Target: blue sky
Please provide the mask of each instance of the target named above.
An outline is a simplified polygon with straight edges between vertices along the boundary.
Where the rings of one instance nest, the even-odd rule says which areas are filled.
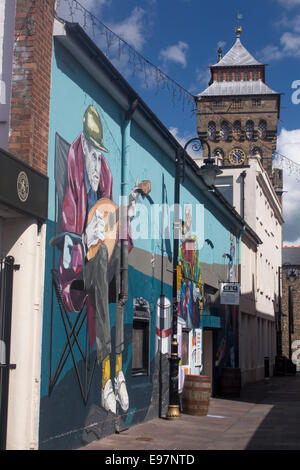
[[[203,91],[207,86],[209,78],[208,65],[217,63],[217,50],[221,44],[225,54],[231,48],[235,41],[234,29],[237,23],[237,12],[243,15],[241,22],[243,29],[241,40],[243,44],[256,59],[267,64],[266,82],[274,90],[282,94],[279,128],[278,151],[300,164],[300,104],[293,103],[292,97],[298,92],[291,87],[293,83],[300,80],[300,0],[253,0],[249,2],[233,0],[219,1],[181,0],[77,0],[113,31],[123,38],[147,59],[193,95]],[[196,137],[196,116],[187,105],[183,113],[182,103],[177,98],[172,99],[172,91],[160,90],[158,94],[154,78],[150,78],[146,86],[144,73],[138,71],[133,76],[133,68],[125,56],[119,60],[115,58],[113,62],[162,122],[177,138],[183,145],[190,137]],[[298,226],[293,222],[297,216],[300,197],[300,185],[293,175],[284,179],[285,188],[289,192],[284,195],[285,200],[284,213],[286,222],[284,234],[285,241],[291,244],[300,244],[300,217]],[[69,7],[73,0],[60,0],[60,12],[62,17],[71,20]],[[91,38],[102,48],[106,48],[105,38],[97,35],[97,26],[93,35],[90,28]],[[83,25],[83,14],[79,11],[74,18]],[[296,97],[300,98],[300,92]]]

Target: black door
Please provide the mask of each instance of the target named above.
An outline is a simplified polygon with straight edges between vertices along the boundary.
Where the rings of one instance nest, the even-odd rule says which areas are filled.
[[[0,261],[0,450],[4,450],[6,447],[7,421],[8,398],[9,386],[9,373],[12,368],[16,366],[10,364],[10,351],[11,329],[12,296],[13,284],[13,272],[18,266],[14,265],[14,257],[8,257]]]

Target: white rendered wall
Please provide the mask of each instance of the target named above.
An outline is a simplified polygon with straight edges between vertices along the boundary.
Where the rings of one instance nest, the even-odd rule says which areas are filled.
[[[278,311],[278,267],[281,266],[282,225],[281,208],[273,189],[272,184],[257,158],[249,158],[249,167],[223,168],[223,176],[233,176],[233,205],[240,214],[264,243],[255,248],[249,241],[244,234],[242,238],[240,266],[241,275],[240,328],[239,332],[240,346],[240,366],[242,370],[242,379],[243,383],[264,379],[264,357],[268,356],[270,360],[270,375],[276,352],[275,312]],[[244,207],[243,209],[242,190],[244,180]],[[246,176],[243,180],[241,173],[246,170]]]
[[[3,226],[3,242],[6,256],[10,255],[14,257],[16,264],[20,264],[20,270],[15,272],[13,290],[11,353],[11,363],[16,364],[16,369],[10,372],[9,392],[7,440],[7,450],[26,450],[38,448],[38,431],[39,413],[42,321],[45,248],[45,225],[38,234],[36,221],[26,218],[17,219],[5,219]]]

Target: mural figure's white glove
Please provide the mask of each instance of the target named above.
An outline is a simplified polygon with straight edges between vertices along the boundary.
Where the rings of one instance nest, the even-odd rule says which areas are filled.
[[[136,216],[138,200],[139,195],[139,191],[137,191],[136,186],[130,193],[129,197],[128,216],[130,220],[134,217]]]
[[[97,244],[100,241],[104,241],[105,237],[105,222],[103,214],[100,211],[96,210],[93,217],[91,221],[86,228],[85,235],[86,233],[85,241],[88,249],[92,246]]]
[[[64,269],[68,269],[71,268],[72,255],[73,249],[73,243],[72,239],[69,235],[65,235],[64,239],[63,258],[63,265]]]

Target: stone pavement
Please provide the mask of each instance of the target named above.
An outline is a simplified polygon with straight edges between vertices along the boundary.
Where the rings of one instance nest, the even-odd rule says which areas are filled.
[[[207,416],[199,417],[182,414],[179,420],[173,421],[158,418],[142,424],[134,426],[118,434],[114,434],[86,446],[81,450],[209,450],[300,450],[300,373],[294,376],[276,377],[245,386],[239,399],[230,400],[217,398],[212,398]]]

